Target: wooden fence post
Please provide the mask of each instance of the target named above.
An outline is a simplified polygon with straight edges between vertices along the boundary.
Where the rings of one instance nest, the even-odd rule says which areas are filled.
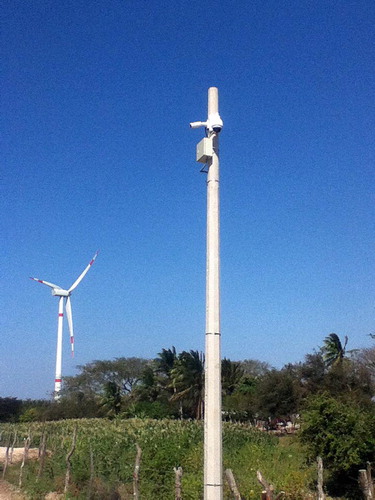
[[[263,476],[260,471],[257,471],[257,478],[259,482],[263,487],[264,489],[263,488],[261,499],[264,500],[279,500],[283,495],[284,497],[285,493],[284,491],[280,491],[277,495],[278,496],[274,497],[274,489],[273,485],[269,484]]]
[[[260,471],[257,471],[257,476],[258,482],[262,485],[263,489],[262,494],[262,500],[271,500],[275,499],[273,494],[274,490],[273,486],[269,484],[263,476]]]
[[[14,447],[16,443],[17,437],[17,431],[15,431],[14,436],[14,438],[11,446],[9,458],[9,462],[11,465],[13,461],[13,457]]]
[[[46,449],[46,434],[45,423],[44,425],[43,432],[38,451],[38,455],[40,463],[39,464],[39,468],[37,476],[37,481],[39,480],[43,472],[45,463]]]
[[[4,465],[3,468],[2,479],[6,478],[5,477],[5,475],[9,461],[9,456],[10,442],[9,442],[6,448],[5,457]]]
[[[181,480],[183,472],[182,468],[181,467],[175,468],[177,467],[174,467],[175,477],[175,500],[182,500]]]
[[[19,488],[21,488],[22,487],[23,471],[25,464],[28,458],[28,453],[30,445],[31,439],[30,434],[30,430],[27,438],[26,438],[24,446],[23,458],[20,469],[19,480]]]
[[[365,500],[374,500],[375,496],[374,495],[374,484],[372,478],[371,469],[371,465],[368,461],[367,465],[367,469],[363,469],[359,470],[359,484],[364,496]]]
[[[72,444],[72,446],[66,457],[66,462],[67,468],[66,472],[64,489],[64,493],[65,495],[68,491],[70,481],[71,473],[71,457],[73,454],[75,450],[77,434],[77,425],[75,425],[73,433]]]
[[[133,495],[135,500],[139,500],[139,475],[140,463],[142,451],[138,443],[136,443],[136,447],[137,451],[134,470],[133,479]]]
[[[317,458],[318,472],[318,480],[317,484],[318,494],[317,500],[325,500],[325,496],[323,488],[323,462],[321,457],[320,456]]]
[[[241,500],[241,496],[236,483],[233,473],[231,469],[226,469],[225,471],[225,475],[231,491],[233,495],[235,500]]]
[[[372,476],[371,469],[372,471],[371,463],[369,462],[367,462],[367,476],[370,488],[370,493],[372,494],[372,498],[375,498],[375,487],[374,482],[372,478]]]

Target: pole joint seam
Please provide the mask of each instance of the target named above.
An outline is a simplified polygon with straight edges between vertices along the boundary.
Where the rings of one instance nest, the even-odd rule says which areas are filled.
[[[206,335],[216,335],[220,336],[222,334],[219,332],[206,332]]]

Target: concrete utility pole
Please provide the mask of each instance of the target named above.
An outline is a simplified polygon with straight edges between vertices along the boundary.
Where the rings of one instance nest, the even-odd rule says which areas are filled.
[[[206,335],[205,368],[204,447],[204,500],[222,500],[223,496],[222,463],[222,453],[221,368],[220,307],[220,262],[219,245],[220,241],[219,228],[219,144],[218,135],[222,129],[223,124],[218,111],[218,90],[215,86],[208,89],[208,118],[206,122],[194,122],[189,125],[193,128],[204,126],[206,130],[206,137],[197,146],[197,161],[207,165],[207,250],[206,273]]]

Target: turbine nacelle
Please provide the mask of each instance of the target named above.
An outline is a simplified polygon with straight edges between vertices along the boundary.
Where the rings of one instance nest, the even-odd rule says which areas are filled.
[[[65,297],[69,297],[71,294],[72,293],[67,290],[59,289],[52,289],[52,292],[51,292],[53,296]]]

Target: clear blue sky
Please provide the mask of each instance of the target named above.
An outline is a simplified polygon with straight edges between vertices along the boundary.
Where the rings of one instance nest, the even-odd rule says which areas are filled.
[[[3,147],[1,212],[2,252],[1,273],[0,396],[45,397],[53,390],[58,302],[49,289],[28,279],[31,275],[69,288],[98,248],[102,252],[72,297],[76,342],[76,359],[70,358],[67,325],[64,330],[63,374],[73,374],[77,364],[123,356],[154,357],[164,348],[204,350],[206,184],[195,158],[195,148],[204,131],[189,129],[189,122],[207,118],[207,87],[218,86],[224,127],[221,138],[222,355],[233,360],[255,358],[279,367],[288,362],[299,362],[332,332],[349,336],[349,349],[371,345],[368,334],[374,331],[374,35],[375,7],[373,0],[219,1],[64,0],[6,1],[3,7],[2,49],[4,63],[2,109]]]

